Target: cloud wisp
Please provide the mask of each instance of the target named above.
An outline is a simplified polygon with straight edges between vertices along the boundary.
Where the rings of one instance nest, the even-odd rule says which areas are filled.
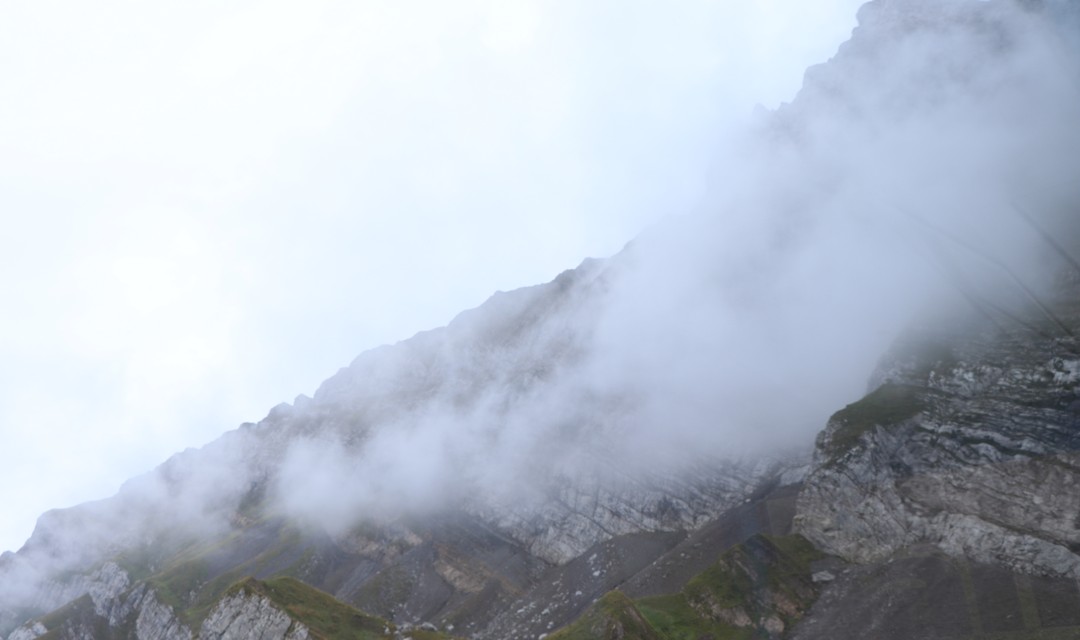
[[[59,0],[6,3],[0,10],[0,204],[6,229],[0,240],[0,293],[6,302],[0,337],[0,498],[8,508],[0,530],[0,548],[18,548],[43,510],[109,495],[125,480],[188,445],[206,441],[299,391],[309,391],[350,355],[440,324],[494,292],[545,280],[587,255],[611,255],[648,222],[697,206],[707,183],[709,161],[729,127],[760,101],[772,107],[795,90],[805,64],[824,58],[850,28],[857,0],[774,0],[743,6],[709,0],[678,3],[548,2],[433,1],[191,2],[172,7],[107,0],[93,5]]]
[[[547,285],[500,294],[441,329],[363,354],[319,389],[314,398],[277,410],[260,426],[244,427],[203,458],[225,475],[187,473],[188,484],[144,480],[126,489],[131,504],[175,501],[200,529],[227,526],[229,510],[254,483],[268,483],[271,506],[336,533],[361,520],[431,512],[453,505],[542,503],[554,482],[582,480],[628,486],[723,460],[752,461],[806,448],[831,412],[861,395],[876,358],[924,310],[945,310],[961,298],[936,268],[924,237],[930,234],[978,289],[1006,306],[1022,296],[998,268],[947,239],[953,235],[989,254],[1032,288],[1049,279],[1046,243],[1011,207],[1017,200],[1057,237],[1074,239],[1080,145],[1080,94],[1075,11],[1066,5],[1027,6],[1009,1],[874,0],[860,10],[860,26],[831,62],[808,71],[803,89],[791,103],[766,114],[712,157],[712,169],[695,212],[651,227],[616,257],[587,263]],[[533,17],[512,14],[492,45],[512,50],[528,40]],[[421,49],[397,71],[407,79],[412,65],[435,64]],[[664,194],[646,189],[642,201],[654,207]],[[432,172],[437,194],[454,184]],[[642,181],[661,162],[639,165]],[[403,158],[415,157],[419,149],[403,146]],[[672,184],[661,170],[660,186]]]
[[[830,413],[859,397],[878,358],[906,326],[931,312],[939,318],[966,305],[954,279],[942,276],[933,246],[944,252],[974,287],[999,305],[1023,305],[1028,284],[1034,294],[1064,266],[1035,228],[1016,213],[1016,202],[1032,207],[1041,225],[1068,239],[1077,227],[1066,206],[1078,201],[1080,70],[1059,31],[1074,18],[1009,2],[893,2],[878,0],[860,10],[860,26],[832,62],[810,70],[796,100],[765,116],[716,163],[714,198],[707,210],[653,227],[612,260],[588,264],[545,288],[496,299],[445,329],[361,358],[320,390],[315,406],[347,406],[363,415],[328,440],[305,439],[286,456],[278,491],[287,509],[335,529],[361,514],[445,505],[487,491],[519,499],[556,476],[581,477],[612,466],[624,478],[674,471],[701,456],[719,460],[753,459],[806,448]],[[389,399],[417,409],[373,410],[365,403]]]

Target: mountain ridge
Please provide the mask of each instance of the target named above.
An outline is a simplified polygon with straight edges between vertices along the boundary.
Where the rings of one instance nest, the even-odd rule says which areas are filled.
[[[549,283],[499,294],[438,329],[360,355],[316,390],[202,447],[181,452],[106,500],[44,514],[24,548],[0,557],[0,632],[12,640],[37,638],[215,638],[257,633],[280,640],[328,634],[309,621],[352,607],[386,622],[381,636],[440,633],[486,638],[535,638],[565,627],[564,637],[690,637],[691,632],[747,637],[933,637],[1080,628],[1065,612],[1069,591],[1058,579],[1080,575],[1073,490],[1077,482],[1071,429],[1080,377],[1076,292],[1045,266],[1062,256],[997,199],[1013,185],[985,187],[987,178],[1045,150],[1046,158],[1021,174],[1063,209],[1039,205],[1036,218],[1068,249],[1078,246],[1071,170],[1078,166],[1067,128],[1047,137],[1038,116],[1077,112],[1077,97],[1056,86],[1060,76],[1080,77],[1032,36],[1076,27],[1052,20],[1054,3],[873,1],[860,11],[860,27],[829,64],[808,72],[803,91],[767,123],[766,177],[732,188],[764,191],[753,212],[765,221],[724,245],[706,217],[689,217],[636,241],[619,256],[566,271]],[[798,424],[844,393],[841,382],[896,325],[909,328],[871,376],[869,392],[834,413],[814,445]],[[881,232],[899,228],[942,265],[933,297],[914,296],[926,283],[923,264],[896,258]],[[894,199],[918,213],[870,219],[875,199]],[[1008,600],[1011,618],[990,616],[986,598]],[[904,618],[912,608],[927,611],[929,628]],[[1031,60],[1047,63],[1046,77],[1027,78]],[[926,594],[938,595],[956,611],[927,606]],[[920,189],[897,195],[905,180],[925,179]],[[975,153],[960,148],[986,134]],[[919,316],[916,300],[938,313]],[[970,576],[987,576],[988,592]]]

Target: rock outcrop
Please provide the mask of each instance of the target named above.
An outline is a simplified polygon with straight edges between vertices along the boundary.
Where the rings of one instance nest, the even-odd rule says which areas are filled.
[[[201,627],[200,640],[308,640],[308,630],[306,626],[295,621],[274,605],[267,597],[241,590],[222,599],[209,615]]]
[[[913,544],[930,543],[954,555],[1031,572],[1080,577],[1080,505],[1075,500],[1080,484],[1080,360],[1077,341],[1052,322],[1027,317],[1027,325],[998,326],[982,321],[946,336],[917,331],[898,346],[875,376],[876,391],[835,414],[819,438],[814,464],[798,503],[797,529],[824,550],[856,562],[880,561]],[[1070,299],[1057,307],[1058,317],[1070,331],[1080,326],[1080,319]]]

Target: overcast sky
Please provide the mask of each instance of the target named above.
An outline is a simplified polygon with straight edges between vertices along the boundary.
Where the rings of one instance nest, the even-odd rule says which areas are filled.
[[[858,0],[651,1],[414,1],[193,2],[9,0],[0,5],[0,395],[0,550],[21,547],[41,511],[110,496],[125,479],[151,469],[177,450],[203,444],[244,421],[258,421],[272,405],[313,389],[363,350],[441,325],[493,293],[549,280],[588,256],[610,256],[644,227],[667,216],[705,208],[725,177],[709,162],[758,102],[771,109],[795,94],[806,66],[826,60],[852,30]]]

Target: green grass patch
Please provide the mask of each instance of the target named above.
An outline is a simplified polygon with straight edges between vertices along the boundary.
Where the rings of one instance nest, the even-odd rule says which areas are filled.
[[[290,577],[277,577],[263,581],[248,577],[225,590],[224,596],[240,591],[262,595],[296,621],[306,626],[312,640],[381,640],[393,636],[396,630],[395,625],[379,617],[364,613],[322,591]],[[449,640],[453,637],[443,633],[414,629],[405,634],[415,640]]]
[[[172,608],[178,614],[182,613],[192,605],[200,592],[208,576],[207,564],[200,560],[194,560],[176,564],[165,570],[151,577],[148,582],[154,590],[159,601]]]
[[[261,582],[250,578],[240,583],[237,588],[265,596],[295,620],[307,626],[311,637],[320,640],[381,640],[387,637],[384,631],[388,629],[392,635],[395,627],[380,618],[362,613],[327,594],[290,577],[280,577]]]
[[[921,394],[924,390],[919,387],[890,383],[886,383],[857,402],[848,405],[833,415],[831,421],[836,425],[823,449],[833,461],[855,447],[864,434],[876,427],[887,427],[911,418],[924,410],[926,406]]]
[[[549,636],[549,640],[667,640],[650,623],[634,603],[620,591],[614,590],[607,593],[574,622]]]
[[[397,566],[390,566],[377,573],[374,577],[362,586],[353,602],[367,610],[382,614],[390,611],[398,604],[406,601],[414,588],[413,580],[405,570]]]
[[[690,580],[683,592],[690,602],[705,602],[723,608],[739,607],[745,604],[747,595],[753,590],[754,584],[751,575],[743,571],[734,570],[730,563],[734,550],[724,554],[721,560]]]
[[[197,630],[223,594],[236,582],[248,576],[259,575],[263,570],[302,543],[302,536],[295,527],[283,526],[278,532],[278,540],[262,552],[221,573],[211,571],[210,567],[216,563],[215,558],[218,554],[228,554],[228,546],[237,544],[244,532],[236,531],[223,540],[207,544],[193,545],[176,556],[170,566],[146,579],[162,603],[172,608],[180,620],[193,631]],[[298,569],[297,564],[311,556],[305,553],[297,563],[285,568],[284,573],[292,573]]]
[[[93,602],[87,594],[38,619],[48,631],[39,637],[39,640],[62,640],[71,636],[71,629],[78,629],[81,634],[89,633],[96,637],[104,637],[108,633],[107,621],[100,617],[96,616]]]
[[[94,608],[93,603],[89,595],[83,595],[83,596],[39,618],[38,621],[51,631],[59,627],[65,622],[88,611],[93,612]]]
[[[800,535],[780,536],[756,535],[745,542],[725,551],[716,563],[690,580],[680,593],[642,598],[632,602],[619,591],[610,592],[586,611],[577,621],[551,635],[551,640],[597,640],[641,638],[667,640],[745,640],[770,637],[767,624],[783,623],[784,629],[790,629],[817,598],[817,591],[811,579],[811,564],[825,556]]]
[[[704,637],[710,637],[716,640],[749,640],[755,637],[755,630],[747,628],[742,629],[712,621],[704,617],[687,602],[685,595],[679,594],[649,597],[635,601],[638,609],[654,629],[666,640],[698,640]]]
[[[782,536],[774,536],[762,533],[761,538],[766,541],[776,549],[783,562],[776,567],[777,575],[783,579],[810,577],[811,563],[825,558],[826,556],[804,537],[798,534]]]
[[[742,629],[764,630],[767,620],[781,621],[787,629],[797,621],[817,597],[811,578],[811,563],[824,556],[800,535],[780,536],[757,535],[726,551],[713,566],[692,579],[682,592],[687,604],[702,618]]]

